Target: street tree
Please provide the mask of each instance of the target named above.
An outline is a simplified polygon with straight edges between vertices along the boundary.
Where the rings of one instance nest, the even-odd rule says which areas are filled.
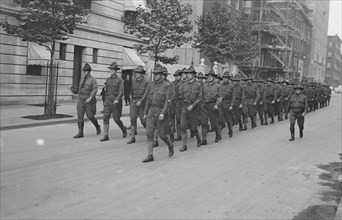
[[[210,12],[204,13],[195,21],[198,26],[198,30],[195,33],[193,47],[198,48],[209,58],[212,63],[215,61],[222,63],[232,62],[237,65],[249,63],[257,56],[257,42],[255,36],[253,36],[251,31],[252,25],[246,15],[241,15],[236,21],[232,20],[226,7],[224,7],[217,1],[215,1],[212,6]]]
[[[191,32],[193,27],[188,17],[192,14],[192,10],[190,4],[184,4],[179,0],[151,0],[149,3],[148,8],[138,7],[136,11],[121,18],[124,23],[128,33],[132,34],[143,40],[143,42],[135,44],[134,47],[140,54],[147,53],[154,59],[155,65],[160,61],[166,64],[175,64],[178,60],[178,56],[168,57],[162,54],[167,50],[179,47],[192,39],[186,34]]]
[[[56,40],[66,40],[74,31],[77,25],[85,22],[84,18],[87,14],[87,11],[79,7],[76,0],[13,0],[22,8],[17,19],[20,24],[11,24],[7,19],[1,20],[0,24],[5,31],[9,34],[19,37],[24,41],[34,42],[47,48],[50,53],[50,58],[49,71],[50,73],[48,89],[48,99],[45,111],[50,116],[55,113],[54,98],[53,73],[54,75],[53,64]]]

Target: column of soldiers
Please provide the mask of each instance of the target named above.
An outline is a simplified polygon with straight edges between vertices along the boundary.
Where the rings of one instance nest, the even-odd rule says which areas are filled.
[[[165,67],[157,65],[153,71],[154,81],[150,82],[144,77],[145,71],[141,65],[133,71],[130,108],[131,136],[127,144],[136,143],[137,125],[137,117],[146,130],[148,155],[142,162],[150,162],[154,160],[153,153],[153,148],[158,146],[158,137],[165,142],[169,151],[168,156],[172,157],[174,153],[174,141],[182,141],[180,152],[188,151],[188,128],[192,137],[196,137],[197,147],[208,144],[207,137],[210,126],[215,133],[214,142],[219,142],[222,138],[221,134],[223,128],[227,127],[229,137],[233,137],[233,125],[239,125],[239,131],[247,131],[249,119],[253,130],[257,125],[257,116],[259,116],[260,125],[268,125],[269,120],[272,125],[275,121],[275,117],[280,121],[290,118],[290,141],[294,141],[294,125],[297,120],[300,137],[303,138],[304,118],[306,113],[328,106],[330,102],[331,90],[328,86],[317,83],[306,83],[302,85],[296,85],[285,80],[275,81],[269,78],[265,81],[260,79],[234,77],[226,71],[220,78],[212,69],[206,74],[196,72],[193,66],[176,71],[174,75],[175,79],[172,83],[167,78],[169,74]],[[111,75],[106,81],[106,97],[104,103],[104,112],[103,123],[105,136],[100,141],[109,141],[109,119],[112,115],[115,122],[122,130],[123,138],[127,137],[127,130],[120,119],[122,111],[123,81],[116,73],[119,68],[115,62],[109,66]],[[78,91],[73,91],[76,95],[78,92],[77,105],[79,133],[73,138],[83,138],[84,113],[95,126],[97,134],[102,133],[95,117],[97,84],[95,79],[90,74],[91,68],[87,63],[84,67],[84,76],[81,80],[81,85]]]

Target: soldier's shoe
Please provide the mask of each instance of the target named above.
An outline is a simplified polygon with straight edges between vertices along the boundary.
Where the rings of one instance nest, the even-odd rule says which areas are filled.
[[[169,151],[169,152],[168,156],[171,157],[174,155],[174,148],[173,143],[172,145],[168,147]]]
[[[143,163],[150,162],[154,161],[154,158],[152,154],[150,155],[149,155],[142,161]]]
[[[110,140],[109,139],[109,136],[108,135],[104,135],[103,138],[100,139],[101,142],[106,141]]]
[[[175,141],[179,141],[183,139],[182,138],[181,135],[178,135],[175,139]]]
[[[247,130],[247,126],[243,126],[242,129],[242,131],[246,131]]]
[[[123,132],[123,138],[126,138],[127,136],[127,129],[128,128],[124,127]]]
[[[178,151],[182,152],[187,151],[187,145],[183,145],[181,149]]]
[[[220,135],[216,137],[215,140],[216,143],[220,141],[221,139],[221,135]]]
[[[243,129],[242,125],[239,126],[239,131],[242,131]]]
[[[84,137],[83,132],[81,132],[77,133],[74,137],[73,135],[73,138],[83,138]]]
[[[158,147],[159,145],[158,141],[153,141],[152,146],[152,148]]]
[[[97,127],[96,128],[96,134],[99,135],[101,134],[101,127],[99,126]]]
[[[131,137],[129,141],[128,140],[127,144],[131,144],[136,142],[136,141],[135,137]]]
[[[274,123],[273,119],[270,123],[270,124],[274,124]]]
[[[195,134],[191,129],[190,131],[190,138],[192,138],[196,135]]]
[[[200,147],[202,142],[200,138],[198,141],[197,139],[197,147]]]
[[[281,118],[279,119],[277,120],[279,121],[283,121],[283,119]]]
[[[290,141],[294,141],[295,140],[294,136],[290,136],[292,137],[288,140]]]
[[[286,116],[285,114],[285,120],[289,119],[288,118],[287,114]]]
[[[252,127],[253,130],[256,126],[257,128],[257,124],[253,123],[251,127]]]
[[[232,137],[233,136],[233,132],[228,132],[229,137]]]
[[[200,143],[202,147],[202,145],[207,145],[207,141],[203,139]]]
[[[300,138],[303,138],[303,131],[300,131]]]

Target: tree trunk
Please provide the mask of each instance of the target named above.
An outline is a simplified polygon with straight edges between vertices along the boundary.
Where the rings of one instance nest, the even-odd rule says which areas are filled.
[[[57,86],[54,82],[54,65],[53,60],[55,48],[55,40],[53,40],[51,50],[51,55],[49,68],[48,73],[49,73],[48,92],[48,99],[46,109],[47,107],[47,115],[50,116],[54,114],[55,112],[54,100],[54,96],[55,86]]]

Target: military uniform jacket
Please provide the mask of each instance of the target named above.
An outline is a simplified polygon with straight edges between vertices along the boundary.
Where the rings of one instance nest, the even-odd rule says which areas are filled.
[[[221,100],[219,99],[220,95],[220,87],[217,83],[213,82],[211,83],[204,83],[203,86],[203,103],[216,103],[216,105],[219,105]]]
[[[161,81],[155,81],[151,83],[150,84],[148,91],[147,99],[145,107],[145,111],[146,116],[150,107],[155,107],[162,108],[162,110],[161,114],[165,115],[167,112],[170,100],[170,95],[171,85],[167,82],[163,80],[159,80]]]
[[[117,76],[112,76],[108,78],[107,77],[106,84],[106,96],[114,96],[115,100],[113,101],[120,101],[122,98],[124,91],[124,83],[122,79],[116,75]]]
[[[226,107],[226,105],[233,107],[234,105],[236,94],[234,85],[233,85],[230,83],[223,83],[223,81],[220,87],[220,95],[222,100],[222,104]]]
[[[183,84],[182,89],[182,100],[184,104],[189,104],[194,108],[196,108],[201,101],[202,99],[202,89],[200,84],[199,84],[194,78],[192,82],[188,81]]]
[[[234,106],[239,107],[239,105],[243,105],[243,104],[245,100],[245,96],[244,87],[239,84],[240,85],[235,86],[235,95],[236,93],[235,99]]]
[[[283,97],[282,92],[283,89],[281,85],[275,85],[276,94],[275,98],[276,96],[276,100],[282,101]]]
[[[98,85],[96,80],[93,76],[89,75],[86,78],[82,77],[80,82],[81,82],[78,92],[78,94],[84,96],[95,97],[97,93],[98,89]],[[84,87],[82,88],[81,89],[81,85],[84,83]],[[85,84],[83,81],[85,80]]]
[[[258,85],[259,93],[259,98],[258,102],[261,103],[259,102],[263,101],[263,95],[265,91],[265,86],[263,85]]]
[[[135,78],[132,82],[131,93],[132,100],[133,102],[137,101],[141,101],[142,97],[143,99],[144,94],[148,87],[149,81],[144,77],[140,77],[142,78],[138,80],[136,79]]]
[[[266,86],[263,96],[263,100],[264,102],[268,102],[275,101],[276,97],[277,97],[277,93],[275,87],[272,85],[268,85],[270,86]]]
[[[257,102],[259,98],[259,89],[257,85],[253,84],[246,84],[244,88],[245,95],[245,99],[248,104],[252,104],[253,102]]]
[[[285,101],[288,101],[292,94],[292,90],[289,86],[285,85],[287,86],[283,86],[282,93],[282,95]]]
[[[290,111],[296,114],[300,114],[307,111],[308,105],[307,97],[305,95],[301,94],[293,94],[290,98],[290,100],[288,104],[288,111]]]

